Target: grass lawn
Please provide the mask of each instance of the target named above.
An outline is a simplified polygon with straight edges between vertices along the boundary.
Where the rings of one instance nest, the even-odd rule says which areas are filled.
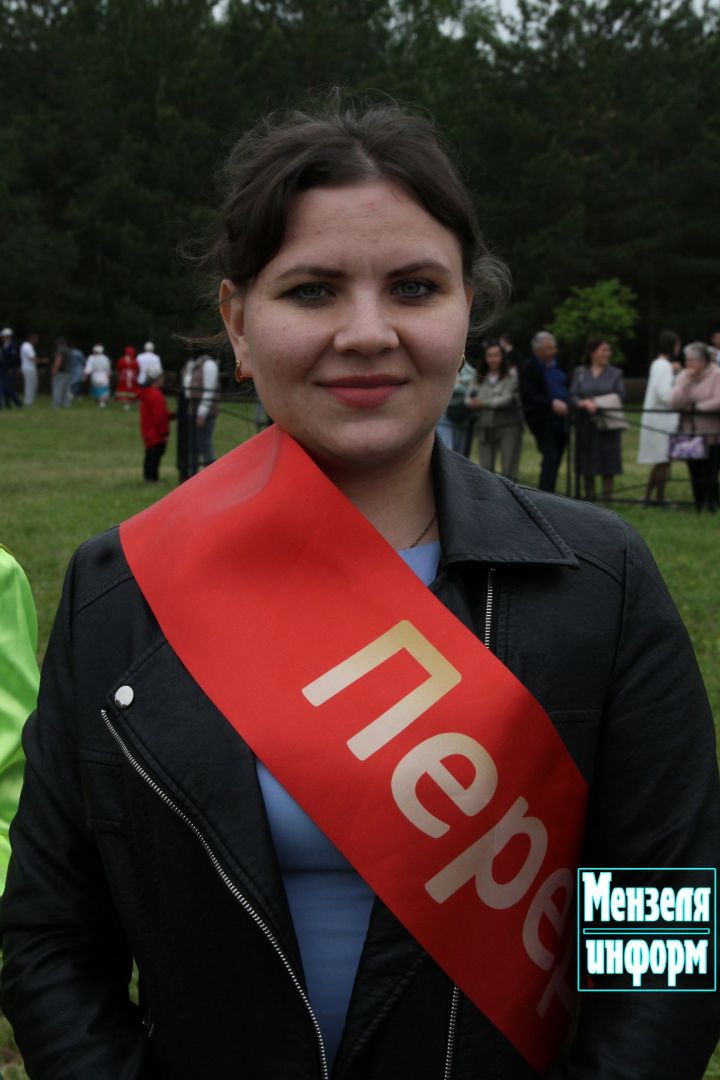
[[[173,439],[161,468],[162,483],[156,487],[142,483],[142,451],[136,411],[126,412],[114,404],[101,411],[86,398],[75,402],[69,411],[52,411],[45,397],[32,409],[0,412],[0,539],[15,555],[28,574],[38,609],[41,655],[44,650],[68,560],[78,544],[92,534],[109,527],[148,505],[177,482]],[[618,503],[615,508],[641,533],[652,550],[692,636],[716,717],[720,719],[720,621],[717,614],[720,595],[720,515],[698,517],[690,508],[652,509]],[[223,453],[255,432],[246,405],[225,405],[216,427],[216,450]],[[624,435],[625,476],[618,478],[617,493],[641,498],[648,469],[634,465],[638,431],[633,429]],[[6,1022],[0,1017],[0,1069],[5,1080],[26,1080]],[[538,473],[538,459],[531,437],[526,437],[521,468],[521,482],[535,484]],[[669,498],[689,499],[685,465],[676,463]],[[720,1054],[717,1050],[705,1077],[720,1080]]]

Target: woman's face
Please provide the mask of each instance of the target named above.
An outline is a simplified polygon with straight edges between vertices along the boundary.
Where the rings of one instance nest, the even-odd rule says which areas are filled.
[[[498,373],[501,367],[503,356],[502,349],[498,346],[491,346],[486,349],[485,354],[485,361],[489,372],[493,374]]]
[[[707,365],[701,357],[693,353],[687,353],[685,360],[685,365],[690,374],[694,377],[697,377],[705,371]]]
[[[332,188],[315,188],[298,195],[291,206],[284,245],[251,283],[237,292],[228,280],[221,287],[221,308],[235,353],[244,374],[252,376],[268,414],[320,462],[362,468],[408,459],[432,443],[434,428],[452,393],[466,338],[472,293],[464,283],[459,240],[399,187],[380,181]]]
[[[603,367],[607,366],[612,355],[612,349],[609,343],[603,341],[591,354],[591,362],[593,366]]]

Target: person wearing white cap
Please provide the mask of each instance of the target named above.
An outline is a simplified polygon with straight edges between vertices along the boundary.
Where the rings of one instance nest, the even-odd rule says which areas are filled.
[[[144,351],[137,356],[137,360],[139,367],[138,382],[141,386],[146,385],[148,378],[148,371],[152,368],[159,368],[161,372],[163,370],[160,358],[155,351],[155,347],[153,341],[146,341],[144,345]]]
[[[110,388],[111,364],[102,344],[95,344],[87,359],[84,370],[84,379],[90,379],[90,396],[97,401],[100,408],[104,408],[109,398]]]

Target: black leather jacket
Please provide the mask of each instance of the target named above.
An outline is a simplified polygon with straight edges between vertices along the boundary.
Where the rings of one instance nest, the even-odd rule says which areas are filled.
[[[11,835],[14,853],[2,909],[4,965],[2,1001],[33,1080],[198,1080],[209,1076],[245,1080],[322,1080],[325,1062],[304,989],[302,967],[250,751],[179,663],[138,591],[113,530],[84,544],[71,564],[43,673],[38,711],[26,726],[27,780]],[[720,831],[717,773],[710,713],[687,635],[644,545],[617,516],[541,492],[524,492],[438,445],[434,461],[442,553],[434,594],[482,639],[489,628],[491,648],[544,705],[591,788],[584,864],[604,866],[711,866],[717,863]],[[345,1080],[521,1080],[535,1075],[501,1034],[466,999],[455,1000],[451,983],[381,903],[375,903],[333,1077]],[[692,1080],[700,1077],[718,1036],[717,994],[585,994],[574,1041],[550,1071],[555,1080]],[[141,1006],[127,1001],[132,956],[141,972]],[[120,685],[132,688],[132,706],[121,710],[113,698]],[[238,642],[238,694],[246,677]]]

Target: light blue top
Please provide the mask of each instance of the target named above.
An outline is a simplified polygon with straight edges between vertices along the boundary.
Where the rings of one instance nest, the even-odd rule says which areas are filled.
[[[367,930],[374,894],[357,872],[264,766],[258,760],[257,771],[303,963],[307,991],[323,1035],[329,1066],[333,1061],[341,1038],[359,960]],[[440,554],[439,541],[397,552],[427,586],[435,577]]]

